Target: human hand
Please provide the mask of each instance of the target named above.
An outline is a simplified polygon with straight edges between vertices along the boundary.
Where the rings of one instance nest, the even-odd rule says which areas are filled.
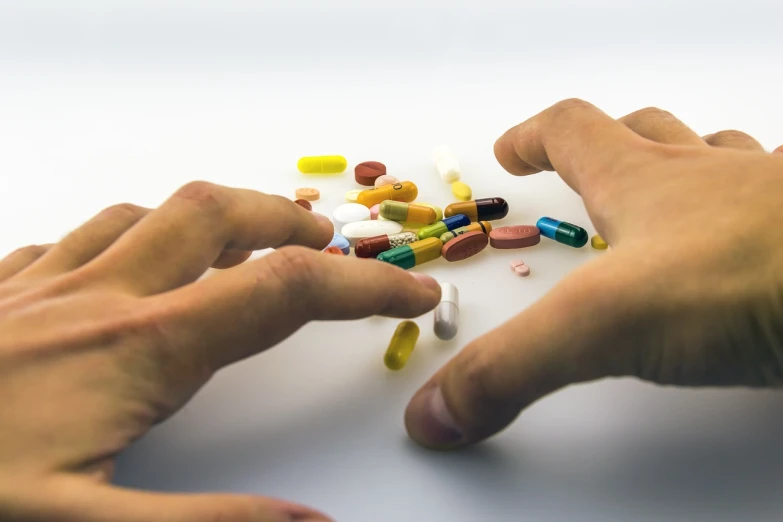
[[[197,182],[185,186],[155,211],[124,204],[109,208],[53,246],[22,248],[0,262],[0,519],[21,522],[268,522],[328,520],[311,509],[277,500],[250,496],[208,495],[163,495],[110,487],[113,457],[156,423],[174,414],[218,369],[271,347],[311,320],[355,319],[372,315],[413,318],[435,307],[441,290],[430,277],[406,272],[389,264],[324,254],[304,247],[323,248],[332,237],[332,224],[324,217],[309,212],[285,198]],[[284,246],[263,258],[245,263],[253,249]],[[210,265],[230,269],[197,281]]]
[[[647,108],[616,121],[584,101],[567,99],[508,131],[494,146],[499,163],[512,174],[522,176],[553,169],[582,197],[593,224],[613,249],[569,275],[537,303],[497,329],[470,343],[414,396],[406,412],[406,426],[412,438],[428,448],[448,449],[476,443],[504,429],[526,406],[567,385],[610,377],[631,376],[665,385],[698,386],[716,385],[773,386],[783,385],[783,226],[783,154],[767,154],[755,139],[736,131],[725,131],[702,138],[669,113]]]

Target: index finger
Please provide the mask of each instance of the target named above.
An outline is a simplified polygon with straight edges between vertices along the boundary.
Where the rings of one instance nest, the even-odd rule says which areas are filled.
[[[503,168],[513,175],[524,176],[547,170],[555,170],[571,188],[580,193],[586,179],[597,174],[611,171],[631,153],[634,147],[651,143],[589,103],[575,98],[560,102],[506,132],[495,144],[494,151],[497,159]]]

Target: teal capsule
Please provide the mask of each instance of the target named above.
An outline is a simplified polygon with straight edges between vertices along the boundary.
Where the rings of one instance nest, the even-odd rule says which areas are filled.
[[[543,236],[563,244],[577,248],[585,246],[589,238],[587,231],[582,228],[572,224],[547,217],[543,217],[537,222],[537,226]]]
[[[409,269],[426,262],[431,261],[440,257],[442,248],[442,242],[437,238],[432,237],[405,245],[380,253],[376,259],[382,261],[390,263],[405,269]]]
[[[469,225],[470,221],[468,217],[462,214],[458,214],[444,219],[431,225],[420,229],[417,234],[419,239],[421,240],[433,237],[438,238],[445,233],[455,229]]]

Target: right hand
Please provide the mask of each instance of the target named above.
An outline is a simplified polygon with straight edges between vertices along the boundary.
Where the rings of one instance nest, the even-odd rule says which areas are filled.
[[[506,324],[469,344],[416,394],[406,411],[406,424],[411,437],[428,448],[449,449],[476,443],[502,430],[533,402],[570,384],[617,376],[633,376],[664,385],[697,386],[712,385],[781,386],[783,377],[783,154],[767,154],[756,140],[739,131],[723,131],[702,138],[668,112],[646,108],[616,121],[584,101],[567,99],[508,131],[494,146],[499,163],[512,174],[522,176],[553,169],[582,197],[593,224],[613,250],[570,274],[546,296]]]

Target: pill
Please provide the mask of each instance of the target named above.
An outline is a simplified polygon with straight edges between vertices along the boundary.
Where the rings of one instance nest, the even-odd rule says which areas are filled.
[[[317,189],[311,188],[300,188],[295,190],[296,199],[303,199],[309,201],[317,201],[320,197],[320,193]]]
[[[443,218],[443,210],[439,207],[435,205],[430,204],[417,201],[416,204],[428,207],[432,209],[436,212],[436,221],[441,221]]]
[[[417,241],[413,243],[395,248],[382,253],[377,256],[378,260],[390,263],[405,269],[413,268],[413,267],[436,259],[441,256],[442,244],[438,238],[432,237],[426,239]]]
[[[366,206],[371,207],[384,201],[389,200],[408,202],[414,201],[418,195],[418,188],[411,182],[405,181],[392,185],[387,185],[382,187],[361,191],[357,197],[357,202]]]
[[[388,221],[369,220],[350,223],[341,228],[341,234],[349,241],[351,245],[355,245],[358,240],[381,235],[390,235],[402,232],[402,225],[393,221]]]
[[[489,239],[485,233],[478,231],[473,232],[469,232],[458,237],[447,243],[442,250],[442,255],[447,261],[452,262],[460,261],[476,255],[486,248]]]
[[[362,191],[361,189],[355,189],[357,190],[352,190],[346,193],[344,197],[346,202],[352,203],[356,203],[359,195]]]
[[[507,216],[509,209],[507,202],[502,198],[487,198],[451,204],[447,206],[444,212],[444,216],[449,217],[458,214],[464,214],[473,222],[482,220],[486,221],[502,219]]]
[[[329,246],[322,251],[329,254],[334,254],[343,256],[347,254],[343,251],[343,250],[336,246]]]
[[[405,231],[417,231],[431,223],[419,223],[411,221],[403,221],[402,223]],[[436,214],[436,218],[433,222],[441,221],[443,218],[443,213],[442,209],[434,205],[428,204],[426,203],[416,202],[416,205],[424,206],[432,209]],[[387,219],[379,215],[378,219],[382,220]]]
[[[306,200],[302,199],[298,199],[294,202],[298,205],[306,209],[307,210],[312,211],[312,206],[310,202]]]
[[[355,256],[362,258],[376,258],[379,254],[392,249],[418,241],[417,233],[409,232],[401,232],[401,233],[389,235],[387,234],[365,238],[357,241],[355,248]]]
[[[471,221],[464,215],[461,214],[445,218],[441,221],[435,223],[420,229],[417,233],[419,239],[424,239],[432,237],[438,238],[448,231],[469,225]]]
[[[458,199],[462,201],[470,201],[472,198],[472,190],[465,182],[457,181],[451,184],[452,194]]]
[[[457,334],[458,329],[459,307],[459,295],[457,287],[450,283],[441,283],[441,300],[434,313],[434,331],[436,336],[440,339],[445,341],[453,339]]]
[[[377,178],[386,174],[386,166],[382,163],[375,161],[369,161],[358,164],[355,168],[355,181],[361,185],[368,186],[374,186],[375,181]]]
[[[380,204],[379,214],[386,219],[402,222],[408,222],[426,224],[431,224],[435,222],[437,217],[436,213],[433,209],[426,206],[397,201],[387,200]]]
[[[433,154],[436,167],[442,179],[448,183],[453,183],[460,180],[461,175],[460,166],[455,156],[447,146],[444,145],[437,148]]]
[[[500,249],[516,249],[530,247],[540,243],[540,237],[541,233],[537,227],[525,225],[518,225],[495,228],[489,234],[490,244],[493,248]]]
[[[518,275],[522,277],[527,277],[530,273],[530,269],[524,262],[520,260],[511,261],[510,265],[513,272]]]
[[[460,235],[470,232],[479,231],[488,234],[492,231],[492,227],[490,223],[485,221],[482,221],[475,223],[447,232],[440,236],[441,241],[445,244]]]
[[[588,242],[588,234],[586,230],[575,225],[557,220],[547,217],[543,217],[537,222],[537,226],[540,230],[542,236],[549,238],[563,244],[577,248],[583,247]]]
[[[373,205],[370,209],[370,215],[371,215],[370,219],[375,220],[379,218],[380,210],[380,204],[375,204],[377,205]]]
[[[600,250],[607,250],[609,246],[607,242],[599,235],[594,235],[591,239],[591,245],[593,249]]]
[[[399,181],[396,177],[389,175],[384,175],[375,179],[374,184],[376,188],[388,185],[393,185],[399,183]]]
[[[384,356],[384,364],[391,370],[399,370],[404,367],[413,351],[420,334],[420,330],[417,324],[412,321],[403,321],[397,327],[391,339]]]
[[[330,156],[321,156],[303,157],[298,160],[297,166],[299,171],[306,174],[328,174],[341,173],[345,171],[347,167],[347,161],[343,156],[335,155]]]
[[[342,252],[346,255],[350,253],[350,245],[349,241],[345,237],[338,233],[334,233],[332,240],[326,248],[334,246],[340,248]]]
[[[365,206],[355,203],[347,203],[337,207],[333,213],[333,221],[336,230],[341,230],[346,224],[368,220],[370,219],[370,210]]]

